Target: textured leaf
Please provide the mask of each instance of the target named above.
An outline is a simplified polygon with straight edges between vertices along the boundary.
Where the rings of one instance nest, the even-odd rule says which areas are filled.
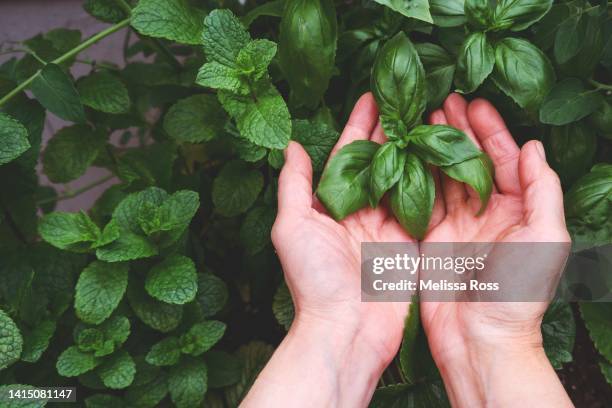
[[[21,360],[32,363],[38,361],[47,349],[56,329],[56,324],[52,321],[43,321],[31,330],[24,332],[24,336],[23,351],[21,355]]]
[[[102,71],[94,73],[77,81],[77,89],[80,95],[83,104],[99,111],[112,114],[124,113],[128,111],[130,107],[130,100],[128,91],[122,81],[115,76],[107,72]]]
[[[130,305],[137,317],[150,327],[161,332],[168,332],[176,328],[182,319],[183,311],[181,306],[161,302],[151,297],[143,290],[134,287],[134,285],[130,285],[128,292],[128,298]]]
[[[38,231],[41,237],[50,244],[60,249],[78,251],[84,251],[90,248],[92,242],[96,241],[102,233],[85,212],[74,213],[54,212],[43,216],[39,222]]]
[[[104,361],[100,366],[96,368],[96,372],[102,380],[105,386],[111,389],[122,389],[128,387],[133,382],[136,371],[135,363],[127,351],[121,350]]]
[[[456,75],[456,82],[461,92],[470,93],[476,90],[490,74],[493,69],[495,61],[495,51],[488,41],[485,33],[472,33],[464,42],[462,46],[458,57]]]
[[[155,366],[166,366],[175,365],[179,361],[181,354],[181,346],[178,337],[168,337],[153,345],[146,356],[146,362]]]
[[[246,253],[250,255],[254,255],[264,249],[271,242],[270,237],[272,226],[276,217],[276,210],[267,206],[260,206],[252,209],[248,212],[244,220],[240,229],[240,240],[245,249]]]
[[[545,352],[554,368],[559,370],[564,363],[571,362],[576,330],[574,319],[570,305],[555,300],[549,307],[544,316],[541,327]]]
[[[198,72],[196,80],[196,83],[202,86],[216,89],[229,91],[244,94],[248,92],[248,83],[245,83],[240,71],[236,68],[229,67],[217,62],[210,62],[203,65]]]
[[[429,23],[433,23],[432,17],[429,9],[430,5],[428,0],[411,0],[407,1],[403,0],[375,0],[376,2],[384,5],[399,13],[403,14],[404,16],[413,18],[424,21]]]
[[[111,264],[98,261],[94,261],[85,268],[81,274],[76,286],[75,303],[75,310],[77,315],[82,321],[93,324],[99,324],[109,317],[122,299],[126,289],[128,281],[128,264]]]
[[[129,404],[129,406],[141,408],[152,408],[157,406],[166,396],[168,392],[168,384],[166,375],[162,374],[153,380],[149,382],[135,386],[133,385],[127,388],[125,395],[125,399]]]
[[[15,323],[13,321],[4,311],[0,310],[0,370],[1,370],[11,365],[19,359],[22,351],[23,343],[23,339],[19,330]]]
[[[203,27],[204,11],[190,6],[186,0],[140,0],[138,4],[132,11],[131,25],[142,34],[154,37],[160,37],[186,44],[201,44],[201,34]]]
[[[292,121],[292,140],[299,142],[310,156],[313,169],[316,173],[322,171],[331,151],[338,140],[339,134],[332,128],[322,123],[309,120],[302,120],[298,119]]]
[[[544,100],[540,109],[539,117],[541,122],[553,125],[560,126],[577,121],[592,113],[600,107],[604,100],[603,96],[596,90],[590,90],[586,89],[580,80],[575,78],[567,78],[555,85]]]
[[[289,289],[284,281],[278,288],[274,296],[272,306],[272,310],[277,321],[281,325],[288,331],[293,321],[295,313],[294,306]]]
[[[229,297],[228,290],[223,280],[210,273],[203,274],[198,274],[198,290],[196,298],[201,307],[204,317],[209,317],[213,316],[221,310],[225,305]]]
[[[194,300],[197,290],[197,276],[195,266],[191,259],[180,255],[171,255],[160,263],[154,266],[147,275],[145,282],[145,287],[148,293],[155,298],[164,302],[174,304],[183,304]]]
[[[591,338],[597,349],[608,362],[612,362],[612,303],[580,303],[580,311]]]
[[[241,74],[247,76],[252,81],[257,81],[262,78],[267,74],[267,69],[271,62],[277,51],[277,44],[271,41],[263,39],[259,39],[250,42],[243,48],[242,48],[238,54],[236,62]]]
[[[7,163],[17,158],[30,148],[30,144],[28,138],[28,131],[21,123],[9,116],[1,112],[0,113],[0,165]]]
[[[207,367],[203,361],[194,359],[185,359],[180,363],[172,367],[168,378],[168,386],[172,402],[179,408],[191,408],[199,405],[202,401],[207,390]]]
[[[5,399],[3,407],[6,408],[41,408],[47,405],[48,399],[39,398],[37,399]],[[11,384],[7,385],[0,385],[0,395],[8,396],[8,390],[19,391],[25,391],[25,392],[37,390],[39,389],[31,385],[15,384]]]
[[[107,245],[101,247],[96,250],[96,255],[99,260],[106,262],[121,262],[150,257],[158,254],[158,251],[155,245],[145,237],[126,231],[122,231],[118,239],[115,240]]]
[[[129,337],[131,327],[130,322],[125,316],[113,316],[97,326],[85,327],[76,334],[76,341],[80,350],[87,352],[93,352],[95,357],[102,357],[110,354],[117,350]]]
[[[33,94],[44,107],[64,120],[80,123],[85,122],[85,116],[83,106],[80,100],[80,97],[71,78],[56,64],[49,63],[44,67],[39,75],[34,80],[31,85],[31,89]]]
[[[116,3],[105,0],[86,0],[83,6],[86,11],[93,16],[98,19],[104,22],[111,23],[117,23],[126,18],[127,16],[124,10],[119,7]]]
[[[494,10],[492,2],[488,0],[465,0],[464,8],[467,20],[469,25],[479,30],[488,30],[493,24],[493,16]]]
[[[236,68],[236,61],[239,53],[251,40],[250,36],[244,27],[230,10],[225,9],[223,10],[214,10],[204,19],[203,41],[205,54],[209,62],[215,62],[228,67]]]
[[[93,354],[80,351],[77,346],[71,346],[63,352],[59,357],[56,365],[57,371],[61,376],[68,377],[75,377],[92,370],[100,363],[100,360],[96,358]]]
[[[204,94],[199,94],[180,100],[169,109],[164,119],[164,129],[175,141],[183,142],[198,143],[208,141],[221,134],[223,131],[226,116],[224,111],[214,95]]]
[[[213,184],[212,197],[216,210],[222,215],[230,217],[235,216],[244,212],[250,208],[257,198],[263,187],[263,177],[259,171],[255,170],[250,170],[244,162],[235,160],[228,163],[224,166],[219,174],[215,179]]]
[[[224,323],[217,321],[212,320],[198,323],[197,323],[190,328],[188,332],[182,335],[180,339],[181,346],[181,350],[183,353],[191,355],[195,357],[207,351],[219,341],[223,336],[225,332],[226,326]]]

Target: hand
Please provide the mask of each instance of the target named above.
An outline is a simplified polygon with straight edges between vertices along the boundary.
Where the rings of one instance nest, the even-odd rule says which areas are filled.
[[[483,100],[476,100],[468,104],[460,95],[454,94],[447,98],[443,108],[431,114],[431,123],[448,124],[462,130],[491,157],[495,168],[495,187],[487,208],[481,216],[476,216],[480,203],[478,196],[472,189],[443,175],[437,188],[444,193],[438,194],[431,225],[423,242],[571,242],[564,221],[562,192],[558,177],[547,164],[542,144],[536,141],[527,142],[520,150],[500,116],[491,104]],[[548,303],[422,302],[421,316],[433,356],[442,373],[450,398],[456,405],[479,406],[490,404],[502,406],[506,397],[517,403],[521,398],[516,389],[504,394],[494,392],[496,381],[495,370],[499,368],[506,372],[501,374],[504,386],[517,383],[511,378],[513,365],[521,365],[519,375],[527,379],[529,368],[550,374],[552,370],[543,351],[540,324]],[[552,385],[544,386],[538,392],[558,390],[559,384],[556,375],[552,371]],[[542,387],[539,376],[523,385],[524,392],[531,387]],[[566,254],[560,253],[550,262],[557,262],[562,266]],[[561,272],[561,267],[546,279],[556,282]],[[556,406],[567,405],[568,399],[555,400]],[[537,405],[546,406],[546,399],[542,399]],[[561,388],[559,395],[567,397]]]
[[[365,208],[338,222],[329,217],[312,193],[312,170],[309,157],[299,143],[291,142],[285,153],[285,164],[279,177],[278,214],[272,233],[272,239],[283,267],[285,278],[294,302],[296,315],[289,333],[249,394],[245,405],[284,405],[281,395],[285,396],[291,384],[312,380],[313,385],[308,395],[301,399],[298,394],[304,387],[295,390],[289,405],[294,406],[301,401],[312,406],[357,406],[369,400],[381,373],[399,350],[409,303],[361,303],[361,242],[415,242],[382,205],[375,209]],[[378,114],[373,96],[368,93],[359,99],[340,138],[331,153],[331,157],[343,146],[357,140],[370,140],[380,143],[385,140],[382,128],[377,124]],[[299,362],[306,358],[308,367],[316,367],[318,358],[322,360],[319,368],[310,372]],[[291,381],[291,366],[299,367],[295,380]],[[276,393],[269,387],[272,382],[285,389]],[[268,386],[265,391],[258,392],[265,382]],[[283,373],[283,379],[274,376],[275,372]],[[304,351],[317,347],[306,357]],[[314,401],[318,396],[321,404]]]

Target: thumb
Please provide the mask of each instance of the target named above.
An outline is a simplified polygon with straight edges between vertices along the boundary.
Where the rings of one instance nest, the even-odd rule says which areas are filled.
[[[533,140],[525,144],[520,151],[519,166],[519,175],[522,193],[526,225],[537,227],[538,231],[546,232],[546,236],[538,238],[553,241],[562,240],[569,240],[565,223],[562,188],[557,174],[551,169],[546,161],[544,148],[541,142]]]
[[[280,174],[278,184],[278,212],[280,217],[290,214],[297,215],[304,214],[312,208],[312,168],[310,158],[302,146],[298,142],[291,141],[285,151],[285,163]]]

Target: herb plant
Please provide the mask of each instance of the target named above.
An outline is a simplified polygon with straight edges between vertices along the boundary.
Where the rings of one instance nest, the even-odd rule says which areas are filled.
[[[0,390],[49,386],[76,386],[79,403],[89,407],[237,407],[293,320],[293,305],[269,237],[276,214],[276,181],[289,140],[303,144],[320,181],[316,192],[336,220],[368,205],[377,206],[386,192],[394,215],[415,238],[424,236],[436,193],[429,165],[477,190],[484,210],[492,188],[491,162],[463,133],[450,127],[425,125],[423,115],[439,107],[450,91],[491,100],[499,109],[519,142],[540,137],[566,191],[566,220],[578,250],[612,243],[612,24],[608,2],[533,0],[369,0],[344,2],[329,0],[218,1],[214,0],[84,0],[83,7],[92,17],[110,25],[87,39],[77,30],[60,27],[18,43],[0,44],[0,234]],[[414,302],[399,355],[384,374],[371,406],[447,406],[448,402],[419,324],[418,305]],[[557,370],[567,363],[586,366],[587,361],[572,361],[576,325],[585,325],[599,354],[597,365],[610,383],[612,314],[608,303],[586,303],[575,307],[555,301],[545,315],[542,330],[547,355]],[[387,143],[356,142],[341,149],[326,167],[327,158],[356,99],[370,89],[377,100]],[[126,36],[122,63],[89,60],[80,53],[118,31]],[[75,213],[59,211],[58,204],[102,184],[109,186],[93,204]],[[108,174],[76,190],[67,186],[93,167],[106,169]],[[42,144],[43,128],[50,114],[67,123]],[[87,74],[76,79],[70,69],[77,64],[89,67]],[[606,384],[596,372],[589,381]]]

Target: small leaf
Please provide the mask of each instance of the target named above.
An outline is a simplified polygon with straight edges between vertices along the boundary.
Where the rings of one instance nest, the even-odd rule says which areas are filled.
[[[130,109],[130,100],[128,91],[122,81],[115,76],[107,72],[102,71],[94,73],[82,78],[77,81],[77,88],[83,104],[99,111],[112,114],[126,113]]]
[[[183,310],[180,305],[169,304],[158,301],[148,295],[144,289],[136,288],[135,285],[130,285],[128,292],[128,297],[129,303],[137,317],[150,327],[164,333],[168,332],[176,328],[182,320]]]
[[[488,0],[465,0],[465,5],[464,7],[467,20],[470,26],[480,30],[487,30],[493,23],[493,14],[494,10],[490,1]]]
[[[331,151],[338,140],[339,134],[332,128],[322,123],[309,120],[296,119],[292,121],[292,140],[299,142],[309,155],[312,163],[313,171],[318,172],[322,171]]]
[[[236,61],[239,53],[252,39],[244,27],[231,11],[226,9],[218,10],[213,10],[204,20],[203,39],[204,50],[208,61],[217,63],[232,68],[237,68]]]
[[[199,94],[181,100],[174,104],[168,111],[164,119],[164,129],[175,141],[182,142],[199,143],[208,141],[221,134],[223,131],[226,115],[221,106],[214,95],[204,94]]]
[[[207,318],[213,316],[221,310],[225,305],[229,297],[228,290],[223,280],[210,273],[203,274],[198,274],[198,290],[196,298],[201,307],[203,315]]]
[[[495,52],[484,33],[472,33],[464,42],[459,52],[456,73],[456,82],[461,92],[470,93],[476,90],[490,74],[493,69],[495,61]]]
[[[411,130],[407,137],[407,141],[411,144],[416,155],[426,162],[438,166],[446,166],[459,163],[478,156],[481,153],[471,140],[461,131],[449,126],[443,125],[420,125]]]
[[[429,9],[430,5],[428,0],[412,0],[408,1],[402,0],[374,0],[378,3],[384,5],[397,12],[407,17],[414,18],[429,23],[433,23],[432,17]]]
[[[288,331],[294,319],[295,311],[293,302],[288,288],[285,282],[283,281],[276,291],[273,299],[272,308],[273,313],[278,323],[284,327]]]
[[[64,120],[80,123],[85,122],[85,116],[83,106],[80,100],[80,97],[71,78],[56,64],[49,63],[45,65],[41,72],[33,81],[31,85],[31,89],[33,94],[44,107]]]
[[[111,23],[117,23],[126,18],[127,18],[126,12],[114,2],[109,2],[106,0],[86,0],[83,6],[86,11],[94,17],[104,22]]]
[[[93,356],[93,354],[80,351],[77,346],[71,346],[63,352],[59,357],[56,366],[59,375],[66,377],[75,377],[90,371],[94,369],[100,362],[100,360]]]
[[[172,336],[164,339],[153,345],[149,352],[146,354],[146,362],[155,366],[168,366],[175,365],[179,361],[181,354],[181,346],[178,338]]]
[[[155,298],[164,302],[174,304],[183,304],[192,301],[195,297],[197,290],[197,276],[195,266],[191,259],[180,255],[171,255],[160,263],[154,266],[147,275],[145,282],[145,287],[148,293]]]
[[[99,375],[105,386],[111,389],[122,389],[128,387],[133,382],[136,371],[136,367],[134,361],[127,351],[121,350],[104,361],[100,366],[96,368],[96,373]]]
[[[10,162],[18,157],[30,148],[30,144],[28,140],[28,131],[21,123],[9,116],[1,112],[0,113],[0,165]]]
[[[573,78],[567,78],[556,84],[544,100],[540,109],[539,117],[541,122],[553,125],[560,126],[577,121],[592,113],[600,107],[604,100],[603,95],[596,90],[587,90],[579,79]]]
[[[201,44],[201,33],[203,29],[203,20],[206,14],[203,10],[190,6],[186,0],[140,0],[137,5],[132,11],[131,24],[136,30],[142,34],[153,37],[160,37],[186,44]]]
[[[197,323],[190,328],[188,332],[182,335],[180,339],[181,347],[181,351],[186,354],[196,357],[212,348],[223,336],[227,327],[224,323],[217,321],[211,320],[206,322]]]
[[[101,233],[98,227],[85,212],[73,213],[53,212],[41,218],[39,222],[38,231],[41,237],[47,242],[60,249],[80,252],[88,250],[93,242],[99,238]]]
[[[235,216],[244,212],[250,208],[257,198],[263,187],[263,177],[259,171],[255,170],[250,170],[244,162],[236,160],[228,163],[224,166],[219,174],[215,179],[213,184],[212,197],[215,207],[220,214],[228,217]]]
[[[172,402],[179,408],[192,408],[200,405],[207,390],[207,369],[206,365],[203,361],[194,359],[185,359],[170,369],[170,373],[168,379],[168,386]]]
[[[240,229],[240,240],[245,249],[247,254],[253,255],[261,251],[271,242],[270,237],[272,226],[276,217],[276,210],[267,206],[260,206],[252,209],[248,212],[244,220]]]
[[[513,31],[522,31],[541,19],[551,8],[553,0],[500,0],[496,6],[493,19],[494,21],[494,28],[500,30],[509,28]]]
[[[128,264],[111,264],[98,261],[94,261],[83,270],[76,285],[75,302],[75,310],[77,315],[82,321],[93,324],[99,324],[108,318],[115,309],[123,297],[128,283]]]
[[[277,44],[271,41],[263,39],[259,39],[250,42],[243,48],[242,48],[238,54],[236,62],[241,75],[246,75],[253,83],[264,77],[267,73],[268,66],[269,66],[277,51]]]
[[[78,346],[81,351],[89,352],[93,352],[95,357],[102,357],[110,354],[117,350],[128,338],[130,334],[130,321],[124,316],[112,316],[99,325],[95,326],[84,327],[74,334]]]
[[[0,310],[0,371],[18,361],[22,352],[23,344],[23,339],[18,328],[14,322],[4,311]]]
[[[375,208],[384,194],[394,186],[399,180],[404,170],[404,166],[406,158],[406,152],[397,147],[396,143],[388,142],[380,147],[372,159],[371,167],[370,188],[370,204],[372,208]]]

